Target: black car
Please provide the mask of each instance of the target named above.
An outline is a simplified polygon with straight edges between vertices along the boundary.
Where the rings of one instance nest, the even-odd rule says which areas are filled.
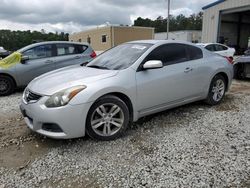
[[[249,46],[248,50],[246,50],[243,56],[241,56],[235,60],[234,69],[235,78],[240,79],[250,78],[250,48]]]
[[[0,59],[3,58],[8,57],[6,56],[10,55],[11,52],[10,52],[6,50],[2,47],[0,47]]]

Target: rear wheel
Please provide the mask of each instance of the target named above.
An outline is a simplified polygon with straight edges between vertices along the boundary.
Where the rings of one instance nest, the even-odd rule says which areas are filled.
[[[0,96],[5,96],[9,95],[13,93],[15,88],[15,84],[12,78],[8,77],[10,76],[1,75],[0,78]]]
[[[226,83],[225,78],[221,75],[216,75],[213,79],[210,85],[209,92],[207,98],[205,102],[210,105],[215,105],[221,102],[225,94],[226,88]]]
[[[108,95],[101,98],[91,107],[89,112],[88,115],[86,125],[86,130],[89,136],[95,139],[100,140],[108,141],[109,140],[113,140],[119,137],[123,134],[127,127],[129,123],[129,112],[128,108],[124,102],[119,98],[115,96],[111,95]]]
[[[242,64],[238,64],[234,66],[234,75],[235,79],[239,79],[240,80],[245,78],[244,73],[244,65]]]

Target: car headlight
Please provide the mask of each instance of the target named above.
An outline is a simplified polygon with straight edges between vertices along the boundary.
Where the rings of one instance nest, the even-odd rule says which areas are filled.
[[[73,98],[80,92],[86,88],[87,87],[83,85],[81,86],[76,86],[66,89],[65,89],[54,94],[45,102],[45,106],[49,108],[58,107],[64,106],[68,104],[71,99]]]

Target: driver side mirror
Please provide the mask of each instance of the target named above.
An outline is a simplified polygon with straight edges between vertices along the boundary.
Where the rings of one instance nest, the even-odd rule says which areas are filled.
[[[149,60],[151,61],[147,61],[143,66],[143,69],[147,70],[148,69],[156,69],[164,67],[163,66],[163,65],[162,61],[158,60]]]
[[[26,61],[29,60],[29,56],[22,56],[21,59],[21,63],[24,64],[25,64]]]

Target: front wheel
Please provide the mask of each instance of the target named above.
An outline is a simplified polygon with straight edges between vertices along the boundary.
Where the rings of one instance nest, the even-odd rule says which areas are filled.
[[[14,82],[10,77],[3,75],[1,75],[0,78],[0,96],[6,96],[12,94],[14,92],[15,86]]]
[[[209,92],[206,100],[205,101],[207,104],[211,105],[215,105],[221,102],[225,94],[226,88],[226,82],[224,77],[220,75],[216,75],[212,80],[212,81],[210,85]]]
[[[90,109],[88,115],[86,123],[86,130],[89,136],[92,138],[99,140],[107,141],[109,140],[113,140],[121,136],[126,129],[129,123],[129,111],[127,105],[119,98],[115,96],[111,95],[108,95],[101,98],[95,103],[93,105]]]

